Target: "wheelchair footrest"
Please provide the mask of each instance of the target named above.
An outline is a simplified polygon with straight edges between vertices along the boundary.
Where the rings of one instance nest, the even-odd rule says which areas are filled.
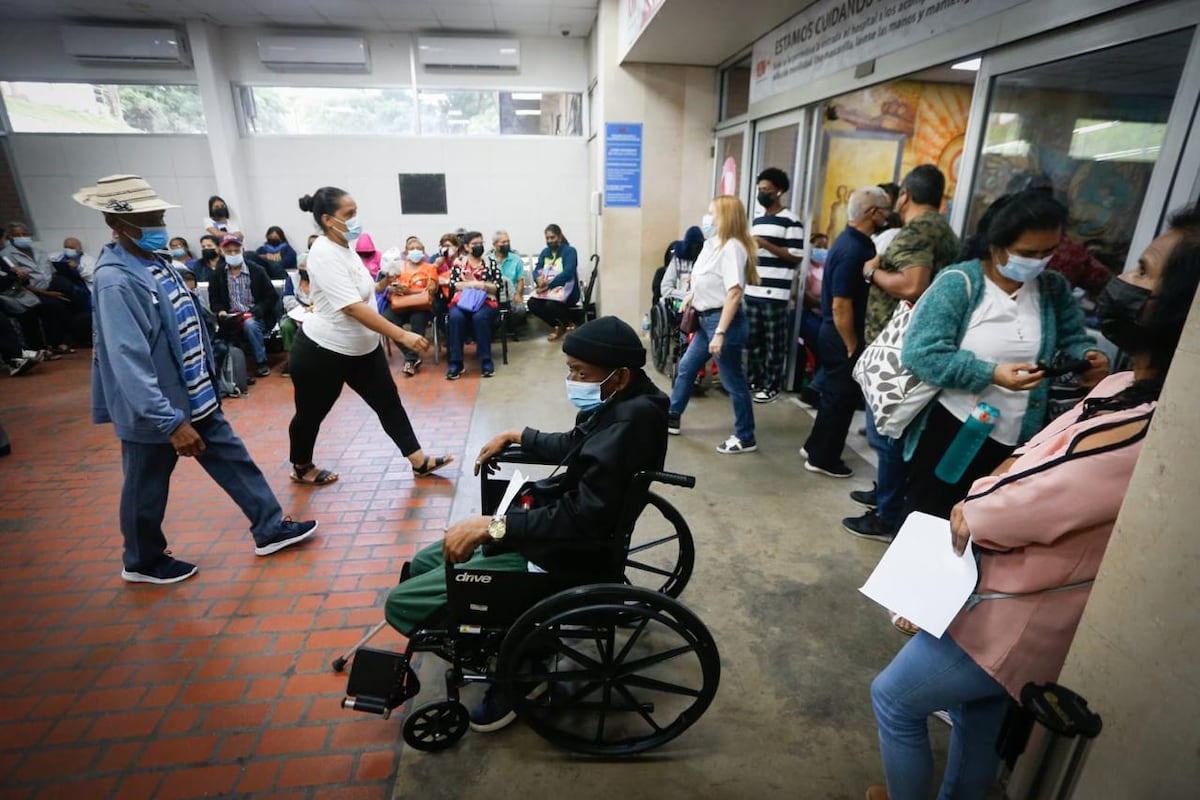
[[[342,701],[342,708],[380,715],[386,719],[390,716],[390,712],[420,692],[420,684],[416,674],[409,665],[405,654],[363,647],[356,650],[346,690],[347,697]]]

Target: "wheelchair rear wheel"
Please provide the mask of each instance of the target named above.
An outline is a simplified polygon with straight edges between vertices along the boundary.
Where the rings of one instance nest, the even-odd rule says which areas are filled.
[[[663,594],[639,587],[608,584],[581,587],[556,594],[534,606],[517,620],[504,639],[496,673],[508,697],[517,699],[514,705],[517,715],[546,740],[567,750],[597,756],[629,756],[661,746],[680,735],[702,715],[716,694],[720,676],[719,654],[713,638],[701,621],[678,601]],[[549,690],[533,701],[525,697],[530,684],[547,683]]]
[[[673,340],[677,335],[673,321],[668,316],[668,312],[661,303],[652,307],[650,314],[650,328],[651,352],[654,365],[659,372],[665,374],[668,360],[672,354],[673,348]]]
[[[412,711],[405,720],[402,729],[404,741],[415,749],[428,752],[440,751],[451,747],[464,736],[469,728],[469,712],[459,701],[446,700],[427,703]]]
[[[629,584],[652,589],[674,598],[680,595],[690,579],[694,565],[694,544],[690,529],[680,513],[661,496],[650,491],[645,507],[635,522],[626,558],[625,579]]]

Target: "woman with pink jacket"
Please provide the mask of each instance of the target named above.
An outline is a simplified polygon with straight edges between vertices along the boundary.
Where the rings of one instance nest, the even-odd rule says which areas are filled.
[[[1149,245],[1134,269],[1112,280],[1100,296],[1101,332],[1133,358],[1134,370],[1113,375],[1101,382],[1082,403],[1036,435],[991,475],[977,481],[951,514],[952,546],[961,555],[969,539],[979,554],[979,582],[974,596],[940,640],[920,631],[871,684],[887,786],[872,786],[867,800],[927,800],[934,779],[926,719],[935,710],[948,709],[954,725],[939,800],[975,800],[984,797],[997,772],[996,740],[1010,701],[1029,682],[1044,683],[1058,678],[1102,559],[1200,279],[1200,205],[1173,215],[1169,230]]]

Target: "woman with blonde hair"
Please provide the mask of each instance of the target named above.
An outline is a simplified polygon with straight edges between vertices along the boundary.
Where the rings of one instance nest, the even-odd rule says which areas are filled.
[[[691,272],[691,291],[683,303],[696,309],[698,322],[694,337],[679,364],[668,416],[668,432],[677,435],[681,430],[681,417],[690,399],[695,374],[710,356],[717,362],[722,383],[732,402],[735,421],[735,433],[715,449],[723,455],[756,451],[753,406],[742,364],[742,353],[748,339],[749,327],[742,305],[745,285],[758,283],[756,248],[750,236],[747,214],[741,201],[736,197],[724,195],[714,198],[700,226],[706,240]]]

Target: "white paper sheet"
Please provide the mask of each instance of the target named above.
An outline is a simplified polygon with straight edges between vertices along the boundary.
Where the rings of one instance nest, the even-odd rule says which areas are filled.
[[[310,313],[307,307],[301,305],[297,305],[287,312],[287,316],[299,323],[303,323],[306,319],[306,315]]]
[[[526,482],[526,478],[520,470],[515,470],[513,475],[499,504],[493,516],[501,516],[506,514],[513,500]]]
[[[940,638],[973,591],[977,581],[977,571],[970,542],[962,556],[955,555],[951,542],[949,521],[928,514],[913,513],[908,518],[866,582],[860,589],[863,594],[888,609],[899,614],[936,638]]]

